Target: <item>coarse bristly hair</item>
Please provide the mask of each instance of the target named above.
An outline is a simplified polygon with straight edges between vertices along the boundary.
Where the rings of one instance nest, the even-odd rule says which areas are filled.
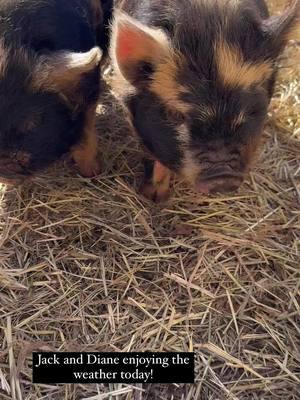
[[[270,17],[264,0],[190,0],[183,2],[178,0],[130,1],[121,1],[112,28],[112,40],[111,53],[117,78],[125,89],[123,99],[131,113],[133,123],[144,145],[153,156],[168,168],[182,174],[194,184],[205,171],[217,163],[225,162],[235,172],[247,173],[259,145],[267,110],[273,91],[276,74],[276,63],[299,19],[300,1],[294,1],[280,16]]]
[[[46,167],[76,146],[87,140],[84,136],[90,124],[91,109],[95,109],[100,89],[100,62],[102,55],[97,39],[105,23],[100,1],[71,0],[67,2],[56,0],[1,0],[0,5],[0,156],[0,179],[19,182]]]

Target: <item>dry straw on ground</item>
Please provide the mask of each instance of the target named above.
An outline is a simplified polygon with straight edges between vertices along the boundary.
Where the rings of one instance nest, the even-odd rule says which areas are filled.
[[[119,108],[107,94],[99,112],[99,130],[104,158],[104,172],[98,179],[86,180],[76,175],[72,169],[59,165],[27,187],[1,190],[0,289],[0,399],[47,400],[91,399],[146,400],[299,399],[300,375],[300,255],[299,244],[300,230],[299,143],[300,79],[300,45],[292,41],[283,58],[277,89],[265,135],[265,143],[255,169],[238,194],[220,197],[199,197],[189,192],[183,184],[177,182],[173,196],[166,206],[158,207],[144,200],[136,192],[141,174],[140,151],[131,138]],[[195,351],[197,355],[196,384],[183,386],[73,385],[31,385],[30,359],[32,350],[82,351],[86,350],[103,351]],[[274,1],[279,9],[283,2]]]

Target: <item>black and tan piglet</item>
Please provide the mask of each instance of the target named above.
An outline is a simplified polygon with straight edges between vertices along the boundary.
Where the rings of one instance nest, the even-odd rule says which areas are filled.
[[[102,55],[99,45],[106,46],[104,14],[100,0],[0,0],[0,180],[11,183],[18,183],[60,158],[64,154],[70,151],[82,175],[89,177],[99,172],[99,165],[97,159],[97,142],[95,130],[95,112],[100,86],[100,62]]]
[[[272,95],[276,74],[276,63],[299,20],[300,0],[291,2],[281,15],[271,17],[263,0],[119,0],[112,28],[111,55],[115,71],[114,91],[120,96],[129,111],[131,122],[145,149],[148,159],[146,166],[146,183],[143,190],[147,196],[158,201],[164,199],[168,193],[171,171],[183,176],[199,193],[225,192],[237,189],[244,179],[259,146],[268,106]]]

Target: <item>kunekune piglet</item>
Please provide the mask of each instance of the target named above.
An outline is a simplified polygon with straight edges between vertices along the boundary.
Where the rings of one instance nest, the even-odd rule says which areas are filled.
[[[97,160],[97,140],[95,130],[95,112],[100,86],[100,62],[102,55],[99,44],[105,45],[107,41],[101,0],[0,0],[0,180],[11,183],[18,183],[60,158],[64,154],[70,151],[82,175],[89,177],[99,172],[99,164]],[[104,0],[106,8],[109,2]]]
[[[144,147],[147,155],[145,184],[143,190],[147,196],[157,201],[163,200],[168,194],[171,171],[183,176],[200,193],[226,192],[238,189],[246,175],[259,145],[275,81],[277,61],[299,20],[300,0],[292,1],[281,15],[269,16],[265,0],[123,0],[118,3],[112,28],[111,53],[115,71],[114,91],[120,96],[129,111],[130,120]]]

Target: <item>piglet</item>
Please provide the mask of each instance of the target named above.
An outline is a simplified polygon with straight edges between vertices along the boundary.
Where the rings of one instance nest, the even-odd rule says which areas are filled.
[[[95,127],[95,115],[100,87],[100,64],[102,53],[98,45],[100,38],[105,46],[105,34],[103,12],[100,0],[0,0],[0,180],[9,183],[19,183],[46,167],[70,151],[81,173],[84,177],[90,177],[99,173],[99,163],[97,159],[97,141]]]
[[[264,0],[123,0],[118,2],[112,27],[111,54],[115,72],[114,92],[119,96],[129,113],[131,123],[146,152],[146,173],[143,191],[146,196],[156,201],[164,200],[168,195],[171,172],[181,175],[200,193],[228,192],[237,190],[244,179],[259,148],[269,103],[272,96],[276,75],[278,57],[283,51],[299,20],[300,10],[300,0],[293,1],[281,15],[270,16]]]

